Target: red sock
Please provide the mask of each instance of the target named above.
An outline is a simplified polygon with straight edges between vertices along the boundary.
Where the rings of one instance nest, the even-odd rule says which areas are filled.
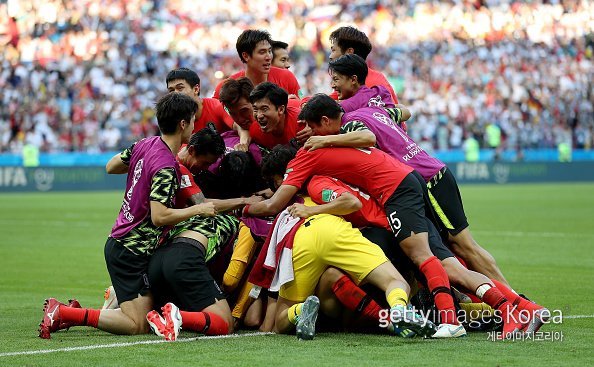
[[[500,290],[496,287],[492,287],[484,293],[482,300],[494,309],[500,310],[503,321],[503,335],[505,336],[516,329],[521,329],[523,326],[519,312],[511,305]]]
[[[423,263],[419,268],[426,278],[428,287],[433,296],[435,304],[439,312],[441,322],[449,324],[458,325],[453,299],[451,295],[449,279],[445,270],[439,260],[434,256],[432,256]]]
[[[185,330],[190,330],[199,332],[209,336],[216,335],[227,335],[229,331],[227,322],[223,318],[216,314],[211,312],[194,312],[180,311],[182,318],[182,325]]]
[[[535,303],[529,301],[523,298],[514,292],[510,289],[504,284],[496,280],[491,279],[494,285],[496,286],[512,305],[517,306],[521,310],[535,311],[540,309],[543,307]]]
[[[342,304],[349,310],[371,320],[379,321],[379,314],[382,308],[347,276],[345,275],[340,278],[332,287],[333,292]]]
[[[69,307],[62,304],[59,309],[61,321],[63,323],[67,323],[71,326],[89,326],[97,328],[100,314],[101,310],[78,308]]]

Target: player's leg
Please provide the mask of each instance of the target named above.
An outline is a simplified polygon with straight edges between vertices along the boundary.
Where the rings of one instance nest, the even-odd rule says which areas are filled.
[[[449,232],[450,245],[454,253],[465,260],[470,269],[483,273],[490,278],[495,279],[509,286],[509,284],[502,273],[496,262],[495,258],[486,250],[477,243],[472,236],[470,229],[467,227],[456,234]]]
[[[269,332],[273,331],[274,327],[276,311],[277,302],[278,294],[275,293],[274,297],[270,296],[267,297],[265,313],[264,318],[260,326],[259,331],[264,332]]]
[[[105,247],[105,255],[106,263],[114,288],[118,295],[120,302],[120,308],[113,310],[105,310],[71,307],[51,298],[47,300],[44,306],[44,316],[40,325],[39,336],[48,339],[53,332],[73,326],[91,326],[112,333],[134,335],[148,332],[148,325],[144,317],[152,305],[152,297],[149,291],[148,279],[146,275],[148,264],[146,257],[135,255],[112,238],[108,238]]]
[[[184,329],[195,331],[208,335],[224,335],[232,331],[233,321],[230,308],[222,292],[208,271],[205,261],[205,248],[202,244],[207,242],[206,237],[198,232],[188,231],[183,233],[157,252],[163,253],[162,272],[167,285],[176,299]],[[175,308],[167,307],[170,303],[163,308],[163,316],[167,327],[170,322],[175,322],[176,313]]]
[[[281,286],[276,306],[274,331],[278,333],[289,333],[295,329],[299,339],[312,339],[315,335],[315,324],[319,308],[319,299],[314,295],[319,279],[328,266],[322,261],[318,253],[321,246],[318,236],[320,233],[317,228],[313,229],[312,223],[317,217],[308,219],[297,231],[293,243],[293,265],[294,279]]]
[[[315,333],[315,325],[317,318],[320,303],[318,298],[314,295],[309,296],[302,302],[297,302],[288,300],[279,295],[276,305],[275,332],[280,333],[290,333],[295,327],[298,339],[309,340],[314,339]]]
[[[318,230],[319,243],[323,245],[318,247],[318,253],[322,261],[329,265],[345,271],[356,284],[369,283],[385,292],[388,305],[399,314],[397,323],[412,328],[423,335],[430,335],[435,330],[433,323],[425,323],[413,311],[406,315],[402,311],[406,310],[410,289],[408,284],[401,275],[389,261],[380,248],[362,236],[359,230],[353,228],[351,224],[340,217],[330,216],[322,216],[311,222],[310,229],[313,231]]]
[[[441,170],[439,176],[431,180],[427,185],[429,190],[428,194],[432,206],[442,227],[448,231],[452,249],[455,254],[464,260],[470,269],[484,274],[490,278],[496,279],[506,284],[508,284],[497,264],[495,258],[475,241],[470,231],[467,219],[464,210],[461,195],[454,176],[449,169],[445,168]]]
[[[442,265],[429,249],[429,230],[426,219],[422,185],[413,174],[408,174],[384,205],[389,224],[400,246],[404,252],[425,276],[429,290],[439,311],[441,323],[455,326],[459,325],[456,315],[448,277]]]
[[[324,314],[335,319],[339,318],[342,314],[343,307],[354,313],[356,317],[361,317],[370,321],[375,321],[379,322],[379,314],[381,307],[364,291],[355,284],[347,275],[337,268],[329,267],[321,276],[316,290],[316,294],[320,300],[320,308]]]

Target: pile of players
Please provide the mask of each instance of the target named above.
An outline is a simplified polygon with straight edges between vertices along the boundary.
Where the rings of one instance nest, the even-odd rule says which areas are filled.
[[[331,34],[330,72],[332,93],[302,98],[297,80],[288,69],[287,44],[273,41],[265,30],[247,30],[237,39],[237,51],[246,68],[217,85],[214,98],[200,98],[200,78],[186,67],[170,71],[166,81],[168,93],[156,103],[156,114],[161,135],[140,140],[106,163],[108,174],[128,174],[123,203],[105,247],[105,258],[112,285],[106,291],[103,309],[82,308],[76,299],[64,304],[53,298],[46,299],[38,336],[49,339],[53,332],[75,326],[89,326],[117,334],[138,334],[152,331],[167,340],[176,340],[181,328],[208,335],[224,335],[243,327],[283,333],[296,332],[299,339],[312,339],[317,329],[382,331],[403,337],[447,338],[464,336],[468,327],[502,327],[501,338],[535,332],[550,318],[548,310],[517,294],[506,281],[492,256],[472,238],[455,177],[444,163],[426,153],[405,133],[410,111],[399,103],[385,76],[369,68],[365,61],[372,48],[366,34],[352,27],[340,27]]]

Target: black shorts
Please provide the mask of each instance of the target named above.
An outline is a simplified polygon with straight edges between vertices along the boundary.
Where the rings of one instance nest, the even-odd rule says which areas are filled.
[[[151,259],[148,268],[148,275],[157,308],[168,302],[172,302],[185,311],[200,311],[220,300],[225,298],[220,288],[214,280],[209,272],[205,262],[205,249],[197,240],[182,237],[178,237],[156,250]]]
[[[388,220],[390,226],[398,243],[411,236],[411,233],[417,233],[428,232],[427,223],[425,219],[425,205],[423,195],[423,186],[417,179],[413,173],[409,173],[403,180],[386,202],[384,207]]]
[[[416,268],[412,262],[404,253],[394,237],[393,233],[385,228],[373,227],[365,227],[360,230],[363,236],[367,239],[380,247],[386,256],[401,274],[406,278],[410,271],[414,270]]]
[[[464,210],[461,195],[455,177],[447,167],[442,168],[427,184],[429,191],[432,206],[436,213],[440,223],[443,228],[453,235],[456,235],[469,226]]]
[[[150,292],[150,285],[147,273],[150,256],[136,255],[112,237],[108,237],[104,250],[106,264],[119,304],[135,299],[140,295],[144,296]]]

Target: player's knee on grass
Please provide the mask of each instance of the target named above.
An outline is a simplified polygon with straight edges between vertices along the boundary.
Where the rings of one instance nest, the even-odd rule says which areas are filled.
[[[133,300],[124,302],[120,306],[122,313],[127,317],[133,321],[133,326],[130,331],[130,335],[149,334],[150,328],[145,316],[152,308],[153,304],[153,300],[152,296],[140,296]]]
[[[262,299],[257,299],[251,304],[246,313],[245,317],[243,321],[244,326],[248,328],[259,328],[263,321],[263,311],[264,307]]]

